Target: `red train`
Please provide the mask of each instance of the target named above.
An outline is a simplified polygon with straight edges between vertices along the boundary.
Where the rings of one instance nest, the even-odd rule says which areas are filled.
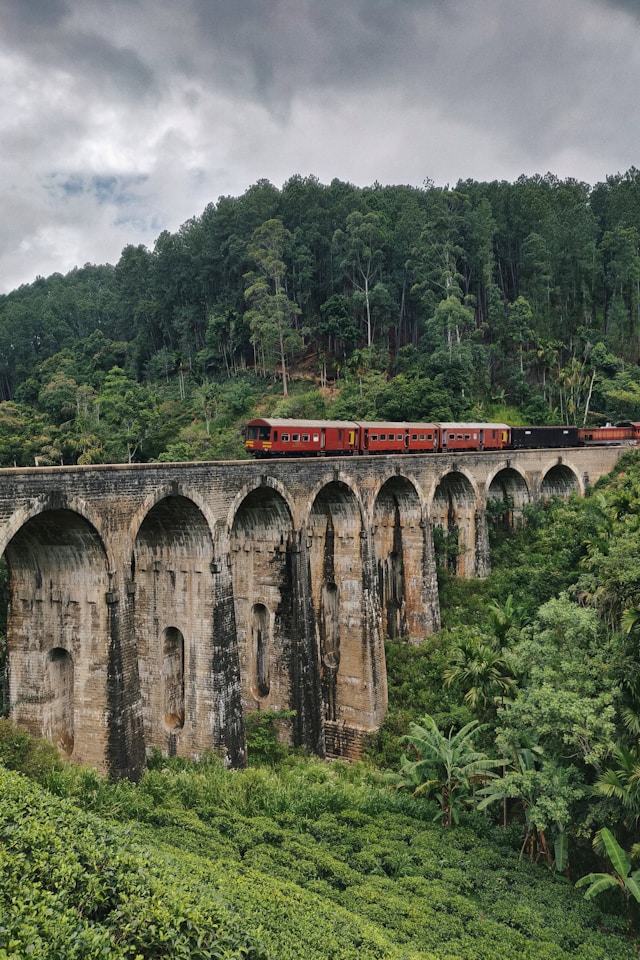
[[[574,447],[595,444],[634,444],[640,441],[640,422],[631,422],[618,426],[579,428],[575,426],[513,427],[499,423],[459,423],[439,422],[429,423],[308,420],[257,418],[246,424],[245,448],[255,457],[280,457],[331,456],[523,449]]]

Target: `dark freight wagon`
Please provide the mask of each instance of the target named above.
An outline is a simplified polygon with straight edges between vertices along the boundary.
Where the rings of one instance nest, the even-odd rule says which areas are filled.
[[[535,426],[521,427],[513,426],[511,430],[511,448],[518,449],[557,448],[579,446],[579,431],[577,426]]]

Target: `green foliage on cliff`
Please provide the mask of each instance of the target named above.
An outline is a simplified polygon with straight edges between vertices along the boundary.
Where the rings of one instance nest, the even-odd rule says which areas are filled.
[[[36,281],[0,298],[0,466],[234,456],[243,452],[238,428],[251,412],[271,412],[284,393],[306,392],[306,401],[288,408],[296,415],[321,407],[329,416],[376,419],[489,419],[506,405],[513,418],[531,422],[602,422],[635,417],[640,397],[638,272],[640,268],[640,202],[640,172],[631,170],[594,187],[552,176],[521,178],[515,183],[460,182],[454,187],[359,187],[335,181],[325,186],[313,178],[292,177],[280,190],[263,180],[236,198],[222,198],[173,233],[162,232],[153,248],[126,246],[116,266],[90,266]]]

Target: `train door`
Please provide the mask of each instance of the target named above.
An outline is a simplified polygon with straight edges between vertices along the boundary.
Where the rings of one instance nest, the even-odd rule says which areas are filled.
[[[324,452],[326,448],[326,431],[324,427],[320,431],[320,448],[321,452]]]

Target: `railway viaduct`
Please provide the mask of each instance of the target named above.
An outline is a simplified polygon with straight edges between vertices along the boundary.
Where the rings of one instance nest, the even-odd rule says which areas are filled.
[[[623,447],[584,449],[300,460],[10,469],[0,471],[0,548],[8,567],[6,697],[12,719],[32,732],[52,739],[65,756],[118,776],[139,777],[149,748],[192,757],[214,748],[233,766],[245,763],[244,719],[249,712],[271,709],[286,711],[282,733],[293,743],[326,756],[357,756],[364,736],[380,726],[388,705],[383,636],[425,637],[440,626],[433,530],[440,528],[459,545],[453,560],[461,577],[484,576],[490,568],[487,516],[489,501],[506,500],[515,523],[527,503],[584,489],[615,466]]]

